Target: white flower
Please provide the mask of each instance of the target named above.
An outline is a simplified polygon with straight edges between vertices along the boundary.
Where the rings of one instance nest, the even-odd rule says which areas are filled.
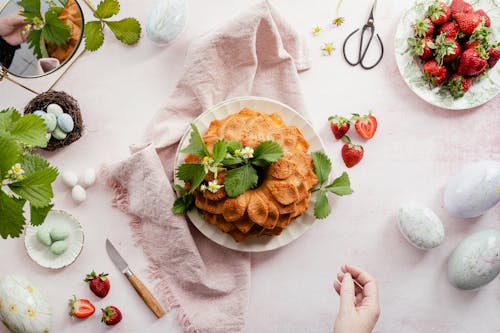
[[[212,163],[215,161],[213,159],[207,156],[206,155],[203,159],[203,164],[205,173],[209,173],[207,172],[212,170],[209,169],[212,167]]]
[[[241,152],[241,156],[242,154],[243,158],[248,159],[253,158],[254,149],[250,147],[245,147]]]
[[[208,190],[213,193],[216,193],[219,189],[223,187],[223,185],[219,185],[218,186],[217,181],[216,179],[214,180],[209,182],[208,185]]]
[[[207,190],[207,186],[204,184],[203,183],[200,187],[200,190],[203,192]]]

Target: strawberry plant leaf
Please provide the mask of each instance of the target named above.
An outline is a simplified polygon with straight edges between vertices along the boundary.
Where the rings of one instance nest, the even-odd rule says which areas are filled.
[[[319,191],[316,200],[314,208],[314,216],[319,219],[323,219],[327,217],[330,213],[331,212],[331,208],[329,204],[328,199],[325,192],[323,191]]]
[[[48,141],[46,137],[46,126],[44,122],[41,118],[37,116],[32,114],[28,114],[19,119],[10,130],[12,137],[17,140],[21,143],[34,146],[41,147],[46,147]]]
[[[238,164],[243,163],[244,160],[240,157],[237,157],[231,156],[223,159],[222,164],[223,166],[228,167]]]
[[[240,151],[244,148],[243,147],[240,142],[232,140],[228,141],[227,142],[227,151],[231,154],[235,154],[233,153],[237,150],[241,150]]]
[[[25,203],[25,200],[12,198],[6,195],[4,191],[0,190],[0,236],[5,239],[10,236],[11,238],[19,237],[22,231],[25,224],[25,219],[23,215],[23,207]]]
[[[138,21],[134,18],[126,18],[119,21],[104,21],[113,33],[118,40],[125,44],[130,45],[137,43],[140,37],[141,31],[141,27]]]
[[[71,28],[59,18],[56,10],[48,10],[45,14],[45,24],[43,28],[43,35],[47,42],[60,46],[66,44],[71,36]]]
[[[313,160],[314,170],[315,174],[318,179],[319,184],[323,184],[324,182],[328,180],[329,175],[331,171],[331,162],[327,155],[320,151],[312,152],[311,156]]]
[[[106,19],[111,17],[119,13],[120,7],[120,3],[116,0],[104,0],[99,3],[95,12],[94,15],[97,18]]]
[[[194,207],[194,195],[190,194],[189,194],[178,197],[175,201],[172,208],[172,212],[175,214],[184,214],[188,211]]]
[[[85,45],[85,49],[89,51],[95,51],[99,49],[102,45],[104,41],[104,35],[102,31],[102,26],[100,21],[92,21],[86,23],[84,29]]]
[[[201,157],[210,156],[210,155],[202,138],[197,127],[193,124],[191,124],[192,131],[190,136],[189,145],[180,152],[185,153],[190,153],[197,156]]]
[[[268,140],[270,141],[265,141],[261,143],[255,148],[254,153],[254,158],[251,163],[255,165],[261,167],[266,166],[273,162],[278,161],[283,155],[283,150],[281,146],[276,141]]]
[[[68,2],[68,0],[58,0],[59,2],[62,6],[62,7],[66,7]]]
[[[248,164],[235,169],[229,171],[226,175],[224,179],[224,187],[226,192],[229,197],[236,197],[248,190],[253,188],[257,186],[258,181],[258,177],[257,172],[252,166]]]
[[[0,157],[1,155],[0,162],[0,179],[3,179],[7,172],[17,161],[22,152],[21,148],[17,142],[13,138],[0,136]]]
[[[18,111],[14,108],[6,108],[8,109],[1,110],[0,113],[0,133],[3,132],[10,132],[10,128],[11,129],[13,124],[18,121],[21,117],[21,116]]]
[[[203,164],[186,163],[179,166],[176,171],[176,177],[181,180],[190,185],[190,189],[189,193],[192,193],[201,183],[204,179],[206,174]]]
[[[353,193],[353,191],[350,186],[350,180],[348,174],[344,171],[341,176],[337,178],[330,184],[325,187],[326,190],[330,192],[340,196],[349,195]]]
[[[53,208],[54,204],[50,204],[44,207],[36,207],[30,204],[30,214],[31,224],[35,226],[42,225],[49,211]]]
[[[41,1],[39,0],[21,0],[17,2],[17,6],[18,5],[23,8],[21,15],[25,17],[29,23],[32,23],[34,17],[41,17]]]
[[[214,165],[216,165],[220,163],[226,156],[227,152],[227,145],[226,141],[222,139],[223,140],[218,140],[214,145],[212,151],[213,151],[213,155]]]
[[[30,32],[30,33],[27,40],[28,46],[31,49],[33,49],[33,51],[38,58],[42,58],[43,56],[40,45],[40,41],[42,38],[42,30],[34,30]]]
[[[51,184],[57,177],[58,173],[57,169],[51,167],[50,167],[35,171],[30,174],[26,172],[24,180],[9,184],[12,191],[24,199],[29,201],[32,206],[39,207],[44,207],[50,204],[53,194]]]
[[[181,196],[183,196],[187,194],[187,191],[181,186],[177,184],[175,184],[174,187],[175,190],[179,192]]]

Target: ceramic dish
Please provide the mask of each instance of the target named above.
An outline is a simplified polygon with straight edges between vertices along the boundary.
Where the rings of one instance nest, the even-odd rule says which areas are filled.
[[[413,36],[413,30],[412,25],[417,21],[423,18],[428,7],[434,0],[420,0],[415,3],[402,17],[397,28],[395,40],[395,54],[396,60],[399,70],[405,81],[412,91],[421,98],[431,104],[443,108],[456,110],[473,108],[483,104],[490,100],[497,95],[500,90],[500,65],[497,65],[490,70],[487,76],[473,83],[470,89],[463,97],[455,99],[446,92],[441,92],[439,87],[431,89],[428,84],[422,78],[421,65],[418,60],[409,53],[409,48],[407,42],[407,38]],[[490,28],[492,33],[491,40],[500,40],[500,0],[477,0],[468,2],[473,5],[475,9],[483,9],[490,17],[492,23]]]
[[[310,145],[309,152],[318,151],[324,151],[324,147],[319,137],[308,122],[299,114],[287,105],[281,103],[270,99],[258,97],[241,97],[225,101],[211,108],[197,118],[193,122],[202,134],[207,130],[211,122],[216,119],[222,119],[231,114],[239,112],[242,108],[246,107],[257,110],[264,113],[276,113],[280,115],[285,123],[289,125],[293,125],[299,128]],[[217,227],[206,222],[196,209],[189,211],[187,215],[194,225],[207,237],[218,244],[234,250],[253,252],[267,251],[278,248],[287,244],[296,239],[306,232],[315,220],[313,209],[315,201],[315,197],[313,194],[309,205],[309,209],[297,218],[286,228],[282,232],[279,236],[273,236],[251,237],[240,243],[235,242],[230,235],[221,231]],[[184,161],[185,155],[179,151],[188,146],[191,129],[188,129],[185,133],[181,140],[176,155],[175,162],[175,168]],[[182,182],[176,179],[175,184],[183,185]]]
[[[84,239],[83,229],[76,218],[64,211],[60,210],[51,210],[48,214],[44,222],[41,226],[34,226],[30,225],[26,228],[25,239],[25,245],[28,254],[35,262],[44,267],[54,269],[58,269],[69,265],[74,262],[82,250]],[[68,228],[70,232],[67,239],[69,243],[68,249],[60,255],[53,254],[48,247],[39,242],[37,238],[37,229],[43,227],[49,230],[53,227],[58,225],[64,225]]]

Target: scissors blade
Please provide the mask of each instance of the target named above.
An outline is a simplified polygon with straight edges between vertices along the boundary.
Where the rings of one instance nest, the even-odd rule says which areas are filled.
[[[373,24],[374,22],[374,14],[376,7],[377,4],[377,0],[375,0],[371,9],[371,10],[368,21],[367,25],[368,24]]]

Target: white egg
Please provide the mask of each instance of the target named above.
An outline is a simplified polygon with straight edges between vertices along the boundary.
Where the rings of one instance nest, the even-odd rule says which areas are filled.
[[[49,305],[45,297],[40,290],[33,283],[23,276],[15,275],[0,276],[0,319],[7,327],[11,332],[20,333],[48,333],[50,329],[52,313]]]
[[[150,14],[146,28],[147,35],[150,40],[157,43],[168,43],[174,40],[183,30],[186,24],[187,16],[187,6],[185,0],[159,0]]]
[[[86,193],[85,189],[81,186],[79,185],[77,185],[73,187],[72,192],[72,198],[74,202],[78,204],[83,202],[86,198]]]
[[[460,172],[450,178],[446,187],[444,197],[444,204],[449,213],[457,217],[468,218],[476,217],[481,215],[494,206],[500,201],[500,162],[490,161],[481,161],[466,165]]]
[[[430,209],[420,204],[411,202],[411,203],[402,204],[397,215],[399,228],[404,237],[413,245],[418,248],[427,250],[438,246],[443,242],[444,236],[444,227],[438,216]]]
[[[94,169],[90,168],[86,170],[80,175],[79,184],[86,188],[87,187],[89,187],[95,183],[96,177],[96,173]]]
[[[64,171],[61,175],[61,179],[64,185],[69,186],[67,187],[73,188],[78,182],[78,177],[74,172],[70,171]]]
[[[452,253],[448,261],[448,279],[452,285],[460,289],[467,290],[473,290],[484,286],[496,278],[500,272],[500,231],[496,230],[484,230],[470,235],[461,241]]]

